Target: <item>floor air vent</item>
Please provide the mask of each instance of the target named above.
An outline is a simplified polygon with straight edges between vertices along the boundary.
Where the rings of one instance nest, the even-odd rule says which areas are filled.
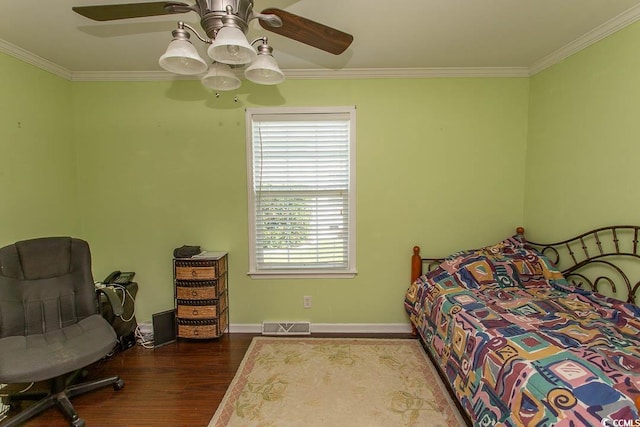
[[[262,322],[262,335],[311,335],[310,326],[310,322]]]

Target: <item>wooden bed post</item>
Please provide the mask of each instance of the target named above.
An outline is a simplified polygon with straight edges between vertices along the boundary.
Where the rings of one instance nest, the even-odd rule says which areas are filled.
[[[413,246],[413,254],[411,260],[411,284],[417,280],[422,274],[422,260],[420,254],[420,246]],[[415,337],[418,335],[418,332],[415,325],[411,322],[411,335]]]
[[[411,283],[415,282],[422,274],[422,262],[420,254],[420,246],[413,246],[413,254],[411,260]]]

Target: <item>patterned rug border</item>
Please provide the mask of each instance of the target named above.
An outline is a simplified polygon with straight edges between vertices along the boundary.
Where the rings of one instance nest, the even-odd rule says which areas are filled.
[[[460,414],[447,389],[418,339],[394,338],[326,338],[304,337],[272,337],[258,336],[253,338],[225,394],[209,424],[208,427],[225,427],[234,413],[234,406],[229,404],[229,400],[240,390],[244,387],[249,373],[252,371],[255,360],[254,354],[258,354],[265,344],[281,343],[302,343],[319,344],[338,341],[346,343],[378,345],[405,345],[410,346],[423,358],[424,362],[422,370],[424,375],[433,383],[437,384],[437,388],[442,398],[436,402],[440,411],[448,413],[458,420],[460,426],[466,426],[464,419]]]

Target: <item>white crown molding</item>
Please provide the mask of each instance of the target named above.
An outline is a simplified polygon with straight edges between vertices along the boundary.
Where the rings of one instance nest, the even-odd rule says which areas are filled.
[[[570,56],[590,46],[620,30],[634,23],[640,19],[640,5],[636,5],[592,30],[570,43],[557,50],[533,63],[529,68],[530,77],[560,62]]]
[[[311,323],[311,333],[398,333],[411,333],[411,328],[410,324],[363,324],[355,323],[341,324],[337,323],[333,324],[321,324]],[[229,329],[231,333],[262,333],[262,324],[235,324],[231,323]]]
[[[447,68],[414,68],[374,69],[349,69],[335,70],[313,69],[283,69],[286,78],[291,80],[334,79],[372,79],[391,78],[395,79],[412,78],[472,77],[529,77],[529,70],[524,67],[496,67],[460,68],[451,67]],[[71,81],[150,81],[173,80],[199,80],[200,76],[178,76],[163,71],[145,72],[76,72],[72,73]],[[238,77],[243,78],[242,71],[235,70]]]
[[[164,71],[82,71],[78,72],[72,72],[70,80],[75,82],[78,81],[156,81],[179,80],[199,80],[199,77],[195,76],[180,76]]]
[[[0,39],[0,51],[15,58],[23,61],[43,70],[51,73],[67,80],[71,80],[72,72],[48,60],[34,54],[28,51],[10,43],[4,40]]]
[[[286,78],[291,80],[336,79],[371,79],[392,78],[396,79],[411,78],[473,77],[529,77],[529,69],[522,67],[505,67],[461,68],[432,68],[358,69],[327,70],[317,69],[306,70],[300,69],[283,69]],[[74,72],[71,77],[71,81],[155,81],[178,80],[199,80],[200,76],[179,76],[163,71],[145,71],[137,72]],[[242,70],[234,71],[238,77],[243,78]]]
[[[351,69],[329,70],[318,70],[288,69],[283,71],[287,79],[371,79],[392,78],[396,79],[409,78],[430,78],[453,77],[528,77],[529,73],[528,68],[524,67],[442,67],[438,68],[435,67],[431,68],[367,68]]]

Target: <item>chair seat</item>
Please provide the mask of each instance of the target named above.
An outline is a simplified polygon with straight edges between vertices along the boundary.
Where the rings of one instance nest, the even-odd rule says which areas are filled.
[[[0,339],[0,383],[25,383],[42,381],[77,370],[79,366],[86,366],[99,360],[112,350],[116,343],[116,334],[108,322],[98,314],[87,317],[75,324],[44,334],[21,336],[11,336]]]

